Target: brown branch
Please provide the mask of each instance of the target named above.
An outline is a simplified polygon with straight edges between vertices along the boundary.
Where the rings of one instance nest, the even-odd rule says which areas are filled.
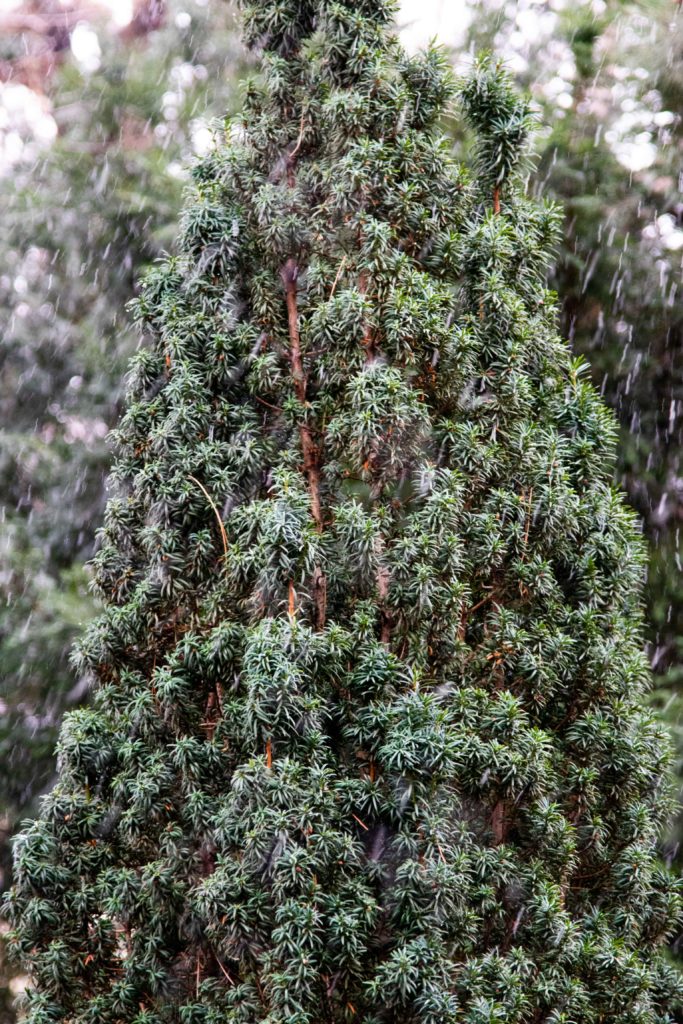
[[[204,719],[201,724],[202,728],[206,728],[208,740],[212,741],[214,737],[216,727],[215,712],[217,705],[217,696],[215,690],[212,690],[208,697]]]
[[[501,211],[500,194],[500,187],[496,186],[494,189],[493,198],[493,209],[495,215],[499,215]]]
[[[362,344],[366,352],[366,365],[370,365],[374,361],[377,356],[377,352],[374,334],[371,324],[367,323],[365,328],[363,340]],[[361,272],[359,282],[359,291],[365,298],[368,290],[368,282],[366,272]]]
[[[463,606],[458,634],[458,640],[465,640],[468,624],[470,619],[473,614],[490,601],[495,598],[495,591],[491,590],[491,592],[469,609],[465,606]]]
[[[532,519],[534,490],[531,486],[528,498],[528,514],[524,539],[524,548],[528,546],[530,531]]]
[[[388,646],[390,642],[392,625],[390,617],[386,610],[386,603],[389,591],[390,581],[390,574],[388,569],[385,565],[380,565],[377,570],[376,578],[378,594],[382,618],[381,642]]]
[[[304,404],[306,400],[307,381],[303,366],[300,342],[300,335],[298,309],[298,288],[297,284],[299,269],[295,259],[289,259],[280,272],[285,289],[288,318],[290,349],[289,349],[296,394],[299,401]]]
[[[526,513],[525,531],[524,533],[522,553],[522,562],[525,562],[527,557],[529,540],[533,516],[533,502],[534,490],[531,486],[527,499],[528,503]]]
[[[386,566],[379,565],[376,575],[376,583],[380,605],[380,610],[382,622],[380,641],[388,647],[390,643],[393,625],[390,614],[386,611],[386,600],[388,596],[390,584],[390,574]],[[362,344],[366,354],[365,366],[370,366],[378,356],[375,336],[372,326],[368,321],[365,326]],[[359,290],[364,297],[368,294],[368,278],[366,272],[361,272],[359,280]],[[363,469],[371,469],[370,461],[367,461]]]
[[[505,840],[509,824],[509,820],[507,816],[507,802],[501,798],[495,805],[492,813],[491,826],[494,836],[496,845],[501,845]]]
[[[281,275],[285,289],[288,318],[290,349],[289,353],[296,396],[303,408],[303,418],[299,428],[304,464],[304,472],[307,479],[312,513],[318,534],[322,534],[324,528],[320,496],[321,485],[318,451],[313,439],[310,427],[306,421],[307,383],[301,351],[298,306],[298,290],[297,283],[299,269],[295,260],[289,259],[282,269]],[[323,629],[326,623],[327,603],[327,580],[320,567],[316,565],[313,575],[313,585],[316,608],[316,624],[318,629]]]

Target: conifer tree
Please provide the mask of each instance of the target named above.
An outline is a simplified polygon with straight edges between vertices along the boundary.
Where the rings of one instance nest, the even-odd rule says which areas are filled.
[[[557,332],[555,301],[543,286],[558,217],[523,197],[523,157],[531,116],[500,69],[484,60],[460,90],[466,116],[479,135],[478,165],[470,180],[449,160],[437,121],[454,88],[437,51],[408,59],[391,34],[392,0],[244,0],[245,41],[263,52],[263,77],[248,87],[244,116],[197,169],[183,219],[180,252],[149,276],[136,311],[150,341],[133,362],[127,411],[115,435],[118,455],[95,574],[106,611],[78,646],[77,663],[99,681],[94,708],[69,714],[60,735],[60,781],[16,848],[15,945],[34,973],[29,1024],[437,1024],[515,1022],[658,1024],[673,1020],[681,985],[658,950],[679,913],[679,892],[655,861],[654,845],[667,809],[667,743],[642,706],[648,671],[641,650],[640,583],[645,559],[633,518],[611,486],[614,423]]]

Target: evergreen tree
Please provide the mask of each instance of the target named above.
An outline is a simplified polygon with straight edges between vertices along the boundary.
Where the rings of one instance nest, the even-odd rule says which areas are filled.
[[[94,707],[67,715],[60,737],[60,781],[16,848],[15,944],[37,979],[28,1017],[31,1024],[254,1024],[513,1022],[655,1024],[673,1020],[681,985],[657,949],[675,923],[680,897],[652,852],[668,803],[663,732],[642,707],[649,674],[640,649],[643,552],[634,520],[610,485],[615,433],[612,420],[557,332],[557,309],[542,280],[557,233],[557,214],[524,199],[523,158],[531,118],[500,69],[485,60],[461,89],[466,115],[479,136],[478,165],[471,182],[451,162],[436,123],[453,86],[437,51],[409,60],[389,31],[392,0],[244,0],[246,42],[263,50],[263,78],[247,90],[245,116],[198,167],[183,218],[180,253],[150,274],[136,310],[150,342],[133,361],[127,412],[115,434],[118,455],[96,570],[96,588],[107,609],[77,647],[76,665],[99,681]]]

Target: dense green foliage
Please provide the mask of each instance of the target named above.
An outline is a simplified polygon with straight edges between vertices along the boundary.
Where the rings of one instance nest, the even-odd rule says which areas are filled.
[[[470,179],[452,163],[436,124],[452,86],[439,53],[408,59],[388,31],[393,5],[372,0],[263,0],[243,5],[246,40],[263,50],[263,79],[248,88],[245,115],[195,171],[177,253],[149,276],[136,310],[149,342],[133,360],[127,412],[115,433],[117,460],[96,569],[96,590],[106,609],[78,644],[76,669],[99,682],[93,707],[66,716],[59,743],[60,781],[16,847],[15,945],[36,976],[30,1024],[254,1024],[513,1022],[660,1024],[674,1020],[681,985],[658,951],[679,915],[678,889],[654,859],[654,845],[667,810],[667,742],[647,711],[639,593],[645,559],[632,515],[612,486],[615,424],[557,330],[557,308],[543,281],[557,236],[557,214],[524,198],[523,159],[531,118],[500,70],[485,60],[461,88],[464,111],[478,138],[478,165]]]

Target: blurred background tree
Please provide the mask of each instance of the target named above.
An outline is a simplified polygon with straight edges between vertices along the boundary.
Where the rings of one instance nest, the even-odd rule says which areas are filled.
[[[193,156],[211,145],[210,119],[235,109],[237,84],[244,70],[229,0],[109,0],[109,9],[96,0],[5,0],[0,6],[0,516],[0,864],[8,881],[8,837],[52,779],[55,733],[63,711],[88,697],[67,663],[73,635],[93,613],[85,569],[100,521],[109,456],[104,436],[116,418],[127,359],[137,343],[124,309],[144,268],[171,244],[186,173]],[[532,187],[564,205],[567,229],[552,281],[563,303],[564,329],[589,359],[597,382],[622,422],[619,471],[653,548],[647,601],[656,700],[675,732],[683,763],[683,586],[681,572],[683,366],[680,285],[683,233],[681,180],[683,85],[683,30],[680,6],[670,0],[516,0],[402,0],[401,20],[407,45],[419,45],[437,30],[460,66],[475,49],[494,49],[529,90],[551,130],[541,139]],[[8,989],[0,998],[0,1024],[14,1020]],[[466,157],[469,140],[449,121],[455,145]],[[683,819],[668,844],[675,858]]]
[[[63,711],[87,698],[84,685],[69,670],[68,655],[75,632],[93,613],[84,565],[91,555],[102,514],[109,457],[105,437],[117,416],[127,362],[138,341],[125,311],[144,268],[169,246],[175,230],[186,174],[194,154],[203,152],[211,141],[210,119],[232,109],[242,56],[228,4],[170,3],[164,8],[156,2],[137,6],[132,20],[122,31],[99,5],[25,4],[0,20],[0,58],[0,198],[3,213],[0,240],[0,650],[0,867],[7,885],[10,855],[8,838],[52,779],[56,733]],[[13,1020],[10,991],[0,995],[0,1022]]]

